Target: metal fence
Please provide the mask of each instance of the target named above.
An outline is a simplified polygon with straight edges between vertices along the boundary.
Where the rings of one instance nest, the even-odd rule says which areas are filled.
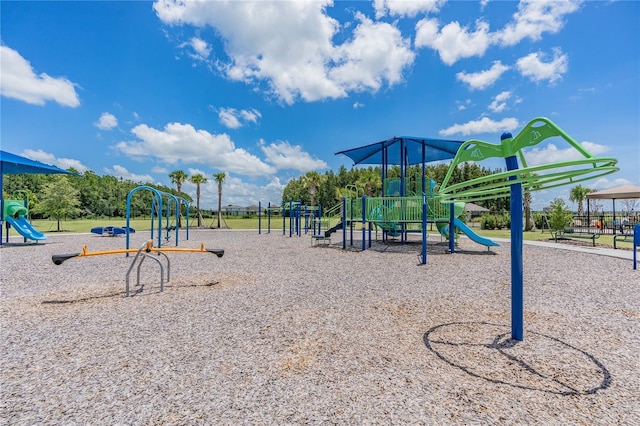
[[[635,215],[631,217],[622,215],[602,214],[583,215],[582,216],[574,215],[572,221],[572,225],[575,229],[588,232],[594,232],[613,235],[618,234],[632,233],[634,225],[640,221],[640,216]]]

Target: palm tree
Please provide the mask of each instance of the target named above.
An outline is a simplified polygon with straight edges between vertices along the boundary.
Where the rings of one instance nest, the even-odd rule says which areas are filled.
[[[532,197],[531,192],[525,191],[523,195],[523,200],[525,219],[525,224],[524,231],[532,231],[533,225],[531,215],[531,209]]]
[[[207,182],[207,178],[203,175],[199,173],[192,175],[189,179],[190,182],[196,185],[196,206],[198,217],[198,227],[202,226],[201,225],[201,221],[202,217],[200,213],[200,197],[201,193],[200,189],[200,185]]]
[[[380,172],[374,168],[370,167],[369,168],[360,170],[359,177],[355,183],[357,187],[364,188],[365,195],[372,196],[379,196],[382,185],[382,180]]]
[[[322,175],[315,171],[310,171],[305,174],[302,178],[303,183],[305,187],[309,189],[310,199],[310,205],[315,207],[315,194],[317,189],[324,181],[326,177]]]
[[[578,213],[577,211],[578,216],[583,216],[584,213],[583,208],[583,202],[587,194],[593,192],[593,190],[580,186],[582,185],[577,185],[571,189],[569,197],[570,201],[578,203]]]
[[[221,218],[222,196],[222,184],[226,178],[226,174],[223,172],[214,174],[213,175],[215,181],[218,185],[218,204],[217,227],[220,228],[221,226]]]
[[[168,174],[172,183],[176,185],[178,195],[178,207],[177,205],[178,213],[178,220],[177,227],[180,228],[181,226],[181,191],[182,183],[187,180],[188,176],[184,171],[180,170],[176,170]]]

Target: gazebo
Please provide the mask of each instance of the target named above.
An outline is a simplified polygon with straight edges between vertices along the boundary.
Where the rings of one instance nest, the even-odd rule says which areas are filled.
[[[588,193],[586,196],[587,200],[587,210],[589,213],[589,200],[595,199],[604,200],[612,200],[613,206],[613,220],[615,224],[616,217],[615,200],[640,199],[640,186],[630,185],[624,185],[622,186],[600,191]],[[615,235],[616,231],[614,226],[613,232]]]

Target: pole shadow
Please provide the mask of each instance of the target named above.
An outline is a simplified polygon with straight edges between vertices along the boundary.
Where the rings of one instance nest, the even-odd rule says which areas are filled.
[[[509,326],[482,322],[453,322],[434,326],[423,335],[424,345],[441,360],[467,374],[491,383],[529,390],[564,396],[589,395],[611,387],[612,377],[605,365],[587,352],[555,337],[527,330],[526,340],[522,342],[511,339]]]

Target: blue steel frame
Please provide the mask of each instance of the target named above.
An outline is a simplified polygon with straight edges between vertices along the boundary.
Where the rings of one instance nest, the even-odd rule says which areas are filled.
[[[172,194],[160,191],[152,187],[143,185],[135,188],[128,193],[126,203],[126,249],[130,248],[130,231],[131,199],[134,193],[140,190],[146,190],[151,191],[154,195],[151,205],[151,238],[153,241],[154,235],[154,226],[156,213],[158,217],[158,247],[161,247],[163,206],[162,201],[164,196],[168,197],[169,201],[174,200],[176,207],[175,211],[176,217],[175,244],[178,247],[179,239],[178,227],[180,211],[178,207],[180,204],[179,199],[186,205],[186,240],[189,240],[189,203],[184,198],[176,196]],[[167,225],[169,223],[170,215],[170,205],[168,201],[166,212]],[[155,207],[157,202],[157,213]]]

